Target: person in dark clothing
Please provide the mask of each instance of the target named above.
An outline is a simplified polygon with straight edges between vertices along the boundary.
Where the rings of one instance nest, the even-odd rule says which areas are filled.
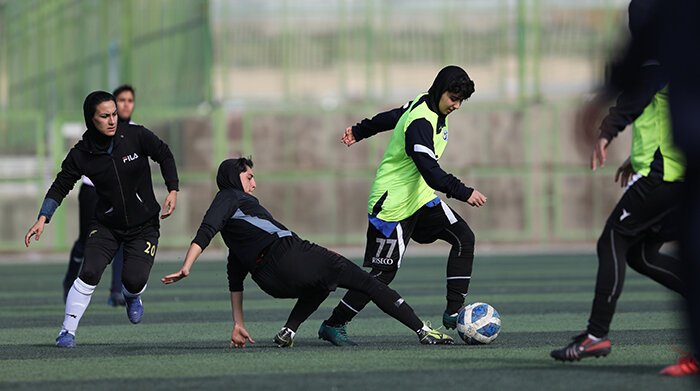
[[[681,190],[679,234],[680,256],[684,269],[682,275],[686,292],[689,326],[694,353],[681,357],[677,363],[662,370],[662,374],[672,376],[700,374],[700,239],[700,150],[700,133],[697,129],[700,122],[700,113],[697,109],[700,103],[700,42],[697,38],[700,34],[700,3],[695,1],[677,0],[632,0],[629,7],[631,19],[637,20],[631,38],[619,57],[612,62],[604,85],[595,98],[580,111],[584,114],[584,125],[591,122],[599,108],[621,91],[628,90],[638,84],[644,63],[650,58],[657,58],[661,66],[662,77],[669,85],[669,105],[674,143],[685,156],[685,179]]]
[[[243,281],[249,273],[263,291],[276,298],[298,298],[285,325],[273,339],[279,347],[291,347],[298,328],[337,287],[353,289],[366,293],[385,312],[416,332],[421,344],[452,344],[453,340],[448,336],[425,325],[399,294],[360,269],[357,265],[336,253],[302,239],[273,218],[252,194],[256,187],[253,170],[253,162],[248,158],[227,159],[218,167],[217,182],[219,190],[206,213],[186,255],[183,266],[178,272],[167,275],[160,280],[165,284],[170,284],[188,276],[193,265],[215,235],[220,232],[229,252],[227,269],[234,327],[231,338],[231,347],[244,347],[247,342],[255,343],[245,326],[243,312]]]
[[[122,123],[136,124],[132,120],[133,112],[135,108],[135,90],[131,85],[125,84],[116,88],[113,93],[117,101],[118,121]]]
[[[383,283],[389,285],[400,268],[406,247],[411,239],[419,243],[432,243],[439,239],[453,245],[448,257],[446,275],[446,307],[443,317],[443,325],[450,330],[456,328],[458,311],[463,306],[471,278],[475,244],[475,237],[468,223],[435,194],[436,190],[475,207],[483,206],[488,199],[477,190],[468,187],[455,176],[444,171],[438,162],[448,143],[448,115],[461,107],[462,102],[474,93],[474,83],[463,69],[457,66],[447,66],[438,73],[427,93],[421,93],[403,106],[374,116],[346,129],[340,141],[348,146],[383,131],[393,130],[392,137],[377,171],[368,202],[368,226],[364,266],[372,269],[370,273]],[[347,335],[346,324],[369,303],[369,298],[360,292],[349,291],[319,328],[319,337],[337,346],[356,345]]]
[[[87,307],[104,270],[113,258],[121,244],[124,249],[124,261],[122,279],[124,296],[128,318],[133,323],[139,323],[143,315],[141,295],[145,289],[156,252],[159,235],[159,205],[154,196],[148,157],[159,163],[168,192],[160,219],[168,218],[175,209],[179,182],[174,158],[167,145],[149,130],[141,126],[126,124],[117,125],[117,110],[115,96],[103,91],[95,91],[86,97],[83,107],[84,117],[87,129],[82,138],[68,153],[62,164],[61,169],[46,195],[36,222],[25,235],[25,245],[29,247],[33,235],[37,241],[56,209],[82,175],[89,177],[94,183],[97,194],[95,214],[85,245],[85,258],[78,277],[74,282],[67,296],[64,322],[56,342],[57,347],[71,348],[75,346],[75,335],[79,322]]]
[[[67,271],[63,281],[64,294],[63,298],[64,304],[69,291],[78,275],[84,256],[85,244],[91,222],[94,217],[97,200],[97,195],[92,181],[83,175],[79,195],[79,235],[72,248]],[[122,283],[121,279],[123,264],[123,247],[120,246],[111,263],[112,269],[112,276],[109,295],[107,303],[113,307],[126,305],[122,292]],[[114,90],[113,94],[117,101],[118,123],[135,124],[131,119],[134,109],[135,92],[132,86],[125,84]]]
[[[606,160],[606,147],[628,125],[633,124],[632,151],[630,157],[619,169],[615,179],[628,186],[626,192],[612,212],[598,241],[597,252],[599,262],[594,299],[587,329],[566,346],[552,351],[551,355],[555,360],[574,361],[589,357],[607,356],[612,348],[608,334],[617,303],[623,288],[626,265],[680,294],[685,294],[680,260],[659,251],[664,243],[678,239],[679,201],[684,172],[684,157],[673,145],[668,107],[668,90],[662,77],[658,60],[649,58],[639,73],[638,84],[620,94],[616,104],[602,122],[598,141],[595,145],[591,158],[591,169],[595,169]],[[631,13],[630,24],[635,21]]]

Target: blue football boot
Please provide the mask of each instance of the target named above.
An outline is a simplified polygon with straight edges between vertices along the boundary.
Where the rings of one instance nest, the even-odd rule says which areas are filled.
[[[56,346],[60,348],[74,348],[75,346],[75,336],[67,331],[66,330],[62,330],[59,335],[56,339]]]
[[[131,323],[136,324],[141,322],[144,311],[142,302],[140,296],[130,297],[125,296],[124,298],[126,303],[126,311],[129,319]]]

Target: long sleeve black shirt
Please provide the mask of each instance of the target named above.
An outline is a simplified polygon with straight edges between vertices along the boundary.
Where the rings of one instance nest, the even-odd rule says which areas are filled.
[[[610,109],[608,114],[601,123],[600,130],[600,137],[605,138],[610,141],[631,124],[644,112],[645,108],[649,105],[656,93],[664,87],[666,83],[659,62],[650,60],[639,70],[637,82],[621,92],[617,99],[616,104]]]
[[[229,250],[228,267],[229,289],[234,292],[243,290],[243,281],[247,275],[255,270],[257,260],[263,251],[281,237],[297,236],[272,217],[270,213],[260,204],[257,198],[242,191],[233,189],[225,189],[218,192],[206,213],[193,241],[203,249],[207,247],[214,236],[219,232]]]

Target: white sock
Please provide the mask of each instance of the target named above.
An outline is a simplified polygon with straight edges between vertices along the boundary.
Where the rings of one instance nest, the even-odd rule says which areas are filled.
[[[418,332],[422,330],[423,331],[430,332],[432,329],[426,325],[424,324],[422,328],[421,329],[416,332]]]
[[[78,325],[84,313],[90,302],[91,298],[96,286],[86,284],[78,277],[74,282],[67,296],[64,321],[62,326],[62,330],[65,330],[74,335],[75,335]]]
[[[122,292],[125,298],[133,298],[138,297],[146,290],[147,286],[147,283],[142,290],[140,292],[136,293],[132,293],[127,290],[123,285],[122,288]]]
[[[602,339],[597,337],[596,337],[589,333],[588,335],[587,335],[589,339],[590,339],[594,342],[597,342]]]

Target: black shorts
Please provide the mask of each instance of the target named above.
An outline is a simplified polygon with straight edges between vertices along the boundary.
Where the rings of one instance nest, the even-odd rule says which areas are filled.
[[[276,298],[297,298],[309,293],[321,291],[334,291],[338,285],[338,276],[350,261],[338,254],[313,243],[293,237],[286,237],[278,240],[267,249],[264,256],[260,259],[260,263],[252,273],[252,278],[260,287],[263,291]]]
[[[444,230],[455,223],[467,223],[445,203],[443,201],[432,207],[424,206],[411,216],[397,223],[395,227],[388,236],[378,229],[369,221],[368,226],[366,247],[363,266],[385,271],[392,271],[399,268],[407,245],[410,239],[422,244],[435,242]]]
[[[607,224],[618,233],[630,237],[637,237],[641,235],[652,235],[664,242],[679,239],[679,209],[681,188],[683,184],[679,182],[665,182],[659,178],[649,177],[639,177],[628,189],[608,217]]]
[[[136,293],[145,286],[158,248],[159,232],[160,225],[157,215],[154,218],[139,226],[128,229],[114,229],[104,226],[95,219],[91,225],[86,244],[84,261],[79,276],[82,280],[91,285],[97,285],[105,268],[112,260],[121,244],[123,248],[123,264],[122,279],[127,289],[132,293]]]

